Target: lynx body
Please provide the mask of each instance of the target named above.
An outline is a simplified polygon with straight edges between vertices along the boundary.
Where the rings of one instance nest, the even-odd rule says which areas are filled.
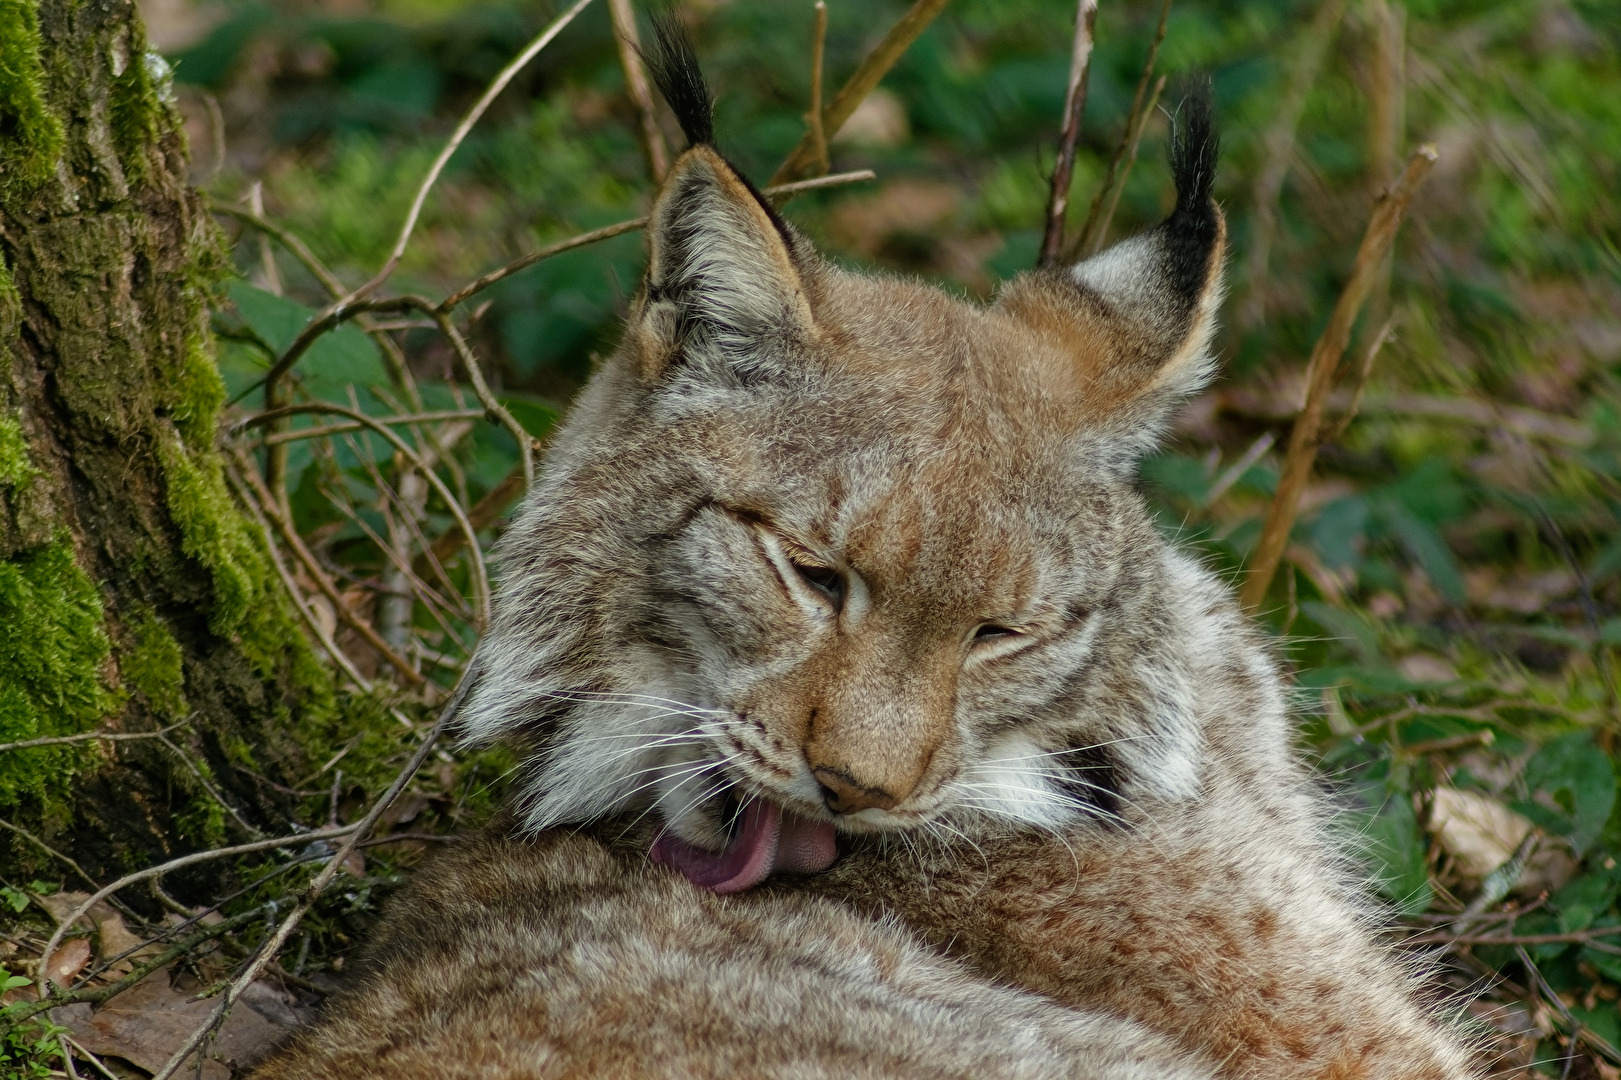
[[[1178,205],[1165,223],[1074,267],[1024,274],[983,307],[912,281],[846,272],[823,261],[710,145],[707,95],[680,41],[666,40],[656,74],[695,144],[673,168],[651,214],[649,271],[619,351],[596,373],[549,450],[543,477],[503,541],[503,590],[461,726],[472,740],[513,739],[529,753],[515,813],[538,846],[491,845],[442,866],[415,904],[464,873],[473,886],[564,849],[553,829],[634,814],[649,826],[618,844],[618,909],[590,918],[596,888],[548,893],[547,935],[580,937],[521,954],[537,973],[503,998],[549,1019],[582,1000],[622,1017],[620,991],[580,996],[586,974],[643,988],[643,964],[709,971],[735,946],[764,980],[808,951],[823,958],[812,985],[850,984],[850,1010],[816,1013],[887,1063],[886,1046],[931,1045],[938,1014],[906,1006],[906,1025],[862,1025],[863,1001],[945,981],[883,918],[891,916],[987,978],[1033,989],[1069,1006],[1103,1052],[1072,1059],[1073,1076],[1104,1076],[1122,1058],[1164,1077],[1214,1066],[1220,1076],[1258,1080],[1461,1080],[1472,1072],[1463,1046],[1417,1002],[1417,980],[1373,939],[1370,917],[1329,836],[1325,802],[1293,755],[1280,673],[1224,585],[1159,535],[1132,483],[1137,459],[1155,444],[1173,409],[1207,380],[1226,231],[1211,191],[1216,148],[1205,97],[1189,102],[1172,155]],[[800,1046],[772,1016],[707,1023],[702,978],[637,1007],[673,1010],[647,1030],[725,1073],[739,1038]],[[429,961],[383,947],[394,980],[425,978]],[[375,979],[342,1016],[371,1016],[395,991]],[[950,1069],[968,1069],[991,1019],[978,1012]],[[397,906],[392,941],[408,923],[432,941],[439,925]],[[1185,1061],[1169,1068],[1147,1026],[1177,1043]],[[983,1006],[1004,991],[950,984]],[[499,910],[522,909],[522,886],[490,901]],[[1008,1018],[1035,1016],[1028,998],[1007,998]],[[855,911],[874,917],[863,938],[846,920]],[[805,891],[842,906],[806,908]],[[806,930],[836,910],[846,921]]]

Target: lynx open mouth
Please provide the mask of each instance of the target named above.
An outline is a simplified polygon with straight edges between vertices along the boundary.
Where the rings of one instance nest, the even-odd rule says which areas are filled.
[[[694,884],[718,894],[738,893],[753,887],[774,873],[810,874],[826,870],[837,858],[833,824],[801,817],[767,800],[750,796],[739,806],[736,823],[723,850],[715,853],[679,838],[666,827],[654,841],[649,855],[654,863],[675,869]]]

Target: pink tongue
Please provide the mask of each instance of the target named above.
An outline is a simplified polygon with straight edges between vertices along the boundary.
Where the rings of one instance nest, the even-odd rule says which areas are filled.
[[[723,852],[714,853],[683,840],[666,830],[654,842],[649,856],[655,863],[675,869],[693,883],[721,895],[750,889],[774,872],[815,873],[828,868],[837,857],[832,823],[812,821],[782,810],[775,804],[763,799],[750,799],[743,809],[742,819]]]

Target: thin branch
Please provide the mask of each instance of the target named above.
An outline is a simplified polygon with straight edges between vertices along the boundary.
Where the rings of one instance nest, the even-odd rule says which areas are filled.
[[[90,882],[95,891],[66,917],[60,920],[57,930],[47,942],[41,954],[39,965],[40,971],[48,971],[50,959],[70,927],[80,919],[85,917],[96,904],[129,885],[149,879],[160,878],[178,869],[203,862],[280,847],[301,846],[319,840],[329,839],[349,834],[359,826],[348,825],[265,839],[228,847],[196,852],[126,875],[103,887]],[[46,989],[46,980],[40,982],[42,997]]]
[[[383,814],[392,804],[432,751],[439,737],[453,719],[462,701],[477,678],[477,658],[466,670],[456,691],[412,758],[332,857],[324,864],[294,908],[282,921],[228,988],[208,1020],[195,1031],[154,1076],[152,1080],[169,1080],[217,1028],[248,987],[274,958],[293,931],[360,842],[365,840]]]
[[[815,15],[812,48],[810,106],[806,119],[811,137],[815,163],[818,174],[826,175],[831,169],[826,133],[822,120],[825,47],[828,19],[827,7],[824,0],[817,0],[814,10]]]
[[[669,153],[657,120],[654,100],[641,58],[638,29],[630,0],[607,0],[621,65],[625,78],[627,92],[638,109],[643,148],[647,158],[651,177],[655,184],[662,184],[669,167]]]
[[[468,542],[473,563],[474,602],[478,613],[477,623],[480,629],[488,623],[489,605],[489,588],[488,573],[476,535],[460,503],[441,478],[427,466],[415,451],[382,423],[356,410],[324,402],[310,402],[257,414],[248,424],[271,422],[286,416],[302,413],[321,413],[343,416],[370,429],[382,437],[419,470],[435,489],[465,534]],[[286,522],[284,537],[291,530],[290,545],[297,534]],[[301,537],[295,546],[295,551],[303,547]],[[277,521],[279,528],[285,522]]]
[[[487,109],[513,79],[592,1],[577,0],[574,4],[556,18],[516,57],[500,72],[464,116],[432,164],[417,191],[390,254],[375,276],[350,294],[349,301],[361,299],[370,295],[386,281],[402,259],[427,198],[449,160]]]
[[[42,1012],[65,1005],[79,1003],[100,1004],[129,989],[146,977],[207,941],[264,917],[263,908],[256,908],[228,918],[205,928],[157,954],[144,960],[114,982],[95,988],[84,986],[72,989],[56,988],[47,992],[43,978],[39,983],[43,996],[31,1002],[18,1002],[5,1009],[2,1015],[7,1023],[16,1024]]]
[[[496,521],[509,505],[524,489],[521,467],[516,467],[474,505],[468,513],[469,520],[475,530],[481,531]],[[430,558],[442,564],[447,561],[467,543],[465,535],[460,528],[449,528],[418,556],[413,565],[414,572],[424,577],[428,571]]]
[[[861,103],[878,84],[912,43],[932,22],[949,0],[916,0],[912,7],[903,15],[867,57],[822,112],[821,123],[825,139],[832,139]],[[812,131],[807,131],[770,180],[772,184],[780,184],[810,170],[816,163]]]
[[[271,522],[333,607],[336,615],[359,634],[409,682],[415,685],[426,685],[426,680],[411,664],[409,660],[394,650],[369,621],[354,612],[296,530],[281,506],[240,448],[232,448],[238,456],[240,473],[258,500],[260,510]]]
[[[43,746],[72,744],[88,741],[101,741],[112,742],[160,738],[184,726],[184,722],[173,724],[158,731],[127,733],[105,733],[95,732],[64,736],[44,737],[9,743],[0,744],[0,753]]]
[[[644,216],[606,226],[542,247],[486,274],[445,297],[437,306],[438,310],[448,311],[499,281],[536,263],[577,248],[643,228],[649,219]],[[764,194],[780,202],[799,193],[822,188],[874,179],[876,174],[870,170],[856,171],[831,175],[766,188]]]
[[[224,809],[249,837],[257,839],[263,835],[262,831],[253,826],[243,818],[239,811],[226,800],[223,795],[210,781],[195,761],[165,736],[160,736],[158,740],[176,756],[187,768],[209,796]]]
[[[1065,226],[1076,150],[1085,108],[1090,61],[1093,48],[1097,0],[1078,0],[1071,60],[1057,155],[1046,213],[1044,238],[1037,261],[1037,266],[1046,267],[1056,264],[1063,246]]]
[[[21,836],[45,852],[68,866],[94,889],[96,882],[75,860],[63,853],[58,851],[30,832],[4,819],[0,819],[0,826],[5,828]]]
[[[1322,62],[1346,9],[1347,0],[1323,0],[1312,21],[1298,41],[1288,70],[1279,109],[1263,140],[1263,164],[1256,176],[1251,198],[1254,218],[1244,274],[1245,300],[1237,321],[1242,329],[1259,325],[1265,314],[1265,289],[1270,249],[1276,230],[1278,199],[1293,156],[1296,134],[1307,96],[1318,75]]]
[[[311,600],[304,596],[285,564],[271,527],[259,505],[258,498],[241,474],[235,462],[227,458],[226,469],[228,478],[260,528],[273,565],[304,621],[324,650],[362,693],[371,691],[372,682],[361,674],[347,655],[339,647],[313,613]]]
[[[1104,181],[1094,196],[1085,222],[1075,242],[1067,249],[1066,260],[1071,261],[1092,254],[1101,247],[1125,181],[1135,161],[1141,136],[1165,85],[1163,76],[1154,84],[1151,98],[1147,93],[1166,32],[1171,0],[1164,0],[1156,30],[1134,93],[1125,128],[1107,169]]]
[[[1149,120],[1160,101],[1168,78],[1162,75],[1156,81],[1141,112],[1131,117],[1125,143],[1126,155],[1124,166],[1117,177],[1112,174],[1095,199],[1093,209],[1098,215],[1095,224],[1089,214],[1087,226],[1079,240],[1069,251],[1068,259],[1075,260],[1097,253],[1107,240],[1109,230],[1127,181],[1138,157],[1141,141]]]
[[[1406,209],[1439,156],[1433,147],[1425,144],[1411,156],[1404,174],[1376,205],[1346,283],[1308,362],[1308,387],[1304,407],[1294,425],[1275,496],[1272,501],[1240,595],[1244,608],[1252,614],[1259,609],[1281,558],[1320,444],[1326,403],[1354,323],[1394,239]]]
[[[480,419],[488,416],[487,409],[472,410],[464,409],[378,417],[379,422],[391,425],[406,425],[462,419]],[[342,422],[307,428],[293,429],[276,433],[266,438],[265,443],[272,445],[279,443],[319,437],[363,429],[364,425],[351,422]]]
[[[524,477],[525,491],[533,487],[533,438],[491,391],[483,375],[477,359],[470,346],[455,325],[448,310],[430,310],[441,331],[453,347],[473,386],[476,395],[490,417],[504,427],[513,437],[517,445]]]

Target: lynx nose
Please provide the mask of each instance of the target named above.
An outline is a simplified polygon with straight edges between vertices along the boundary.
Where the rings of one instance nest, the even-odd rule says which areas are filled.
[[[814,767],[811,772],[823,789],[825,805],[835,813],[851,813],[870,808],[890,810],[908,793],[904,792],[897,796],[882,788],[868,787],[861,784],[845,771],[826,767]]]

